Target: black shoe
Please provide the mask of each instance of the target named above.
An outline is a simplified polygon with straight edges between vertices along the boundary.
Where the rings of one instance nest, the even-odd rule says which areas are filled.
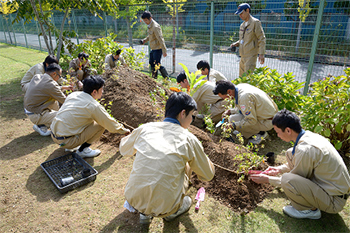
[[[235,143],[235,141],[232,136],[229,137],[224,139],[230,142]]]

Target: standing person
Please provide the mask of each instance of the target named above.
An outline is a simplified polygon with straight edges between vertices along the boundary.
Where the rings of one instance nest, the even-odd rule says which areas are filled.
[[[62,104],[66,98],[62,90],[72,90],[72,86],[60,87],[57,82],[62,74],[62,70],[60,66],[56,63],[51,63],[46,69],[45,74],[36,74],[27,86],[27,90],[24,97],[24,109],[26,114],[32,123],[34,123],[33,129],[43,136],[49,136],[51,133],[51,131],[47,129],[50,127],[52,121],[56,115],[59,108],[58,102]]]
[[[100,154],[100,149],[93,150],[89,147],[93,142],[97,141],[106,129],[112,133],[128,134],[130,130],[124,128],[122,124],[118,123],[115,119],[110,116],[105,109],[97,100],[101,98],[103,92],[104,80],[99,76],[89,76],[83,80],[83,91],[74,92],[69,95],[53,120],[51,126],[52,134],[51,136],[54,142],[69,150],[74,150],[79,149],[75,152],[83,158],[86,157],[94,157]]]
[[[162,54],[165,58],[167,55],[167,50],[164,39],[162,34],[162,30],[159,24],[152,18],[152,14],[148,11],[145,11],[142,15],[141,17],[148,28],[148,35],[145,39],[141,40],[141,43],[144,44],[149,41],[151,50],[149,59],[149,63],[151,67],[152,72],[152,76],[153,78],[157,78],[158,71],[155,66],[160,66],[159,69],[163,78],[167,78],[169,76],[167,71],[166,71],[165,67],[161,66],[161,58]]]
[[[91,74],[91,71],[89,67],[91,66],[88,59],[89,57],[89,55],[83,52],[82,52],[78,54],[78,58],[73,59],[70,63],[69,65],[68,74],[72,77],[78,78],[76,79],[79,81],[81,81],[87,77]]]
[[[236,86],[231,82],[221,80],[216,83],[216,87],[213,91],[214,94],[219,96],[224,99],[231,98],[235,98],[235,108],[227,110],[222,116],[230,115],[229,119],[230,127],[242,133],[245,138],[249,138],[248,143],[257,144],[268,137],[267,131],[272,129],[272,118],[278,111],[278,107],[268,94],[258,88],[248,84],[243,83]]]
[[[110,54],[106,55],[105,60],[105,70],[109,70],[114,68],[118,65],[117,64],[119,60],[121,65],[126,65],[125,61],[122,55],[121,54],[122,50],[120,49],[119,49],[114,53],[116,54]]]
[[[21,81],[21,87],[23,92],[25,93],[27,90],[29,84],[33,77],[37,74],[44,74],[48,66],[53,63],[59,64],[59,62],[55,55],[48,55],[45,59],[43,63],[39,63],[33,66],[28,70],[24,76]]]
[[[208,80],[214,83],[217,81],[223,80],[227,80],[227,79],[222,73],[218,71],[213,69],[214,68],[210,68],[208,61],[202,60],[197,63],[197,69],[200,70],[202,75],[206,75]]]
[[[193,170],[201,180],[208,181],[212,179],[215,173],[215,169],[213,164],[206,155],[200,142],[194,135],[187,130],[192,121],[192,115],[196,108],[196,103],[189,95],[183,92],[176,92],[171,95],[167,101],[165,109],[165,118],[163,122],[155,122],[143,124],[126,137],[121,140],[120,147],[120,153],[125,156],[131,156],[136,153],[131,173],[125,189],[125,196],[128,203],[134,208],[140,212],[140,224],[150,224],[152,217],[163,217],[165,221],[170,221],[189,210],[192,202],[190,197],[185,195],[189,185],[189,180]]]
[[[239,5],[237,10],[234,14],[238,14],[240,18],[244,21],[240,26],[239,36],[239,40],[231,44],[231,48],[232,46],[239,47],[239,51],[241,58],[239,66],[239,75],[240,77],[249,70],[253,71],[256,67],[257,55],[260,64],[264,64],[265,60],[264,53],[265,55],[266,40],[263,28],[260,21],[252,16],[250,15],[251,8],[248,3],[244,3]]]
[[[273,185],[282,187],[291,204],[283,207],[283,212],[289,216],[295,218],[302,218],[317,219],[321,218],[321,211],[328,213],[338,213],[343,209],[350,192],[350,178],[348,170],[343,160],[337,151],[329,141],[321,135],[308,131],[303,130],[300,123],[300,119],[293,113],[285,109],[278,112],[274,117],[272,121],[274,129],[280,138],[287,142],[294,141],[294,147],[287,150],[286,154],[287,160],[286,164],[276,167],[268,167],[263,173],[249,176],[255,183],[269,183]]]
[[[196,91],[193,95],[192,97],[195,101],[197,104],[198,111],[200,114],[195,115],[197,116],[195,117],[203,119],[204,118],[203,114],[201,114],[205,109],[205,104],[209,105],[210,107],[210,116],[213,122],[216,123],[221,120],[221,116],[225,111],[225,104],[222,98],[217,95],[214,94],[213,91],[215,87],[215,83],[206,81],[207,80],[202,80],[201,82],[197,82],[199,86],[202,82],[203,84]],[[188,89],[190,86],[185,72],[183,70],[177,77],[177,83],[181,85],[182,88],[184,88]]]

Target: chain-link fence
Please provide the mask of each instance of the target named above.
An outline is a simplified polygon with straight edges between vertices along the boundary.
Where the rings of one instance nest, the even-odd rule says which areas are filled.
[[[299,1],[295,0],[279,1],[273,0],[259,1],[246,1],[251,3],[251,14],[262,22],[266,37],[266,59],[263,65],[257,64],[258,67],[266,66],[281,73],[293,72],[297,80],[306,81],[308,74],[311,78],[311,82],[329,75],[343,75],[345,68],[350,66],[350,5],[339,4],[340,0],[327,0],[323,11],[319,12],[320,1],[310,1],[310,10],[304,22],[299,19],[298,5]],[[191,71],[195,71],[197,62],[201,60],[208,60],[214,69],[221,71],[229,79],[234,79],[238,77],[239,57],[238,52],[232,52],[228,50],[231,43],[238,40],[239,28],[242,21],[235,13],[240,2],[217,1],[213,2],[205,1],[199,1],[177,4],[145,5],[144,9],[150,10],[154,18],[161,26],[168,50],[168,56],[162,59],[162,63],[174,77],[183,68],[177,63],[184,63]],[[76,43],[80,43],[84,40],[93,39],[106,36],[111,33],[117,34],[117,41],[127,47],[132,45],[136,51],[143,49],[148,55],[148,46],[138,44],[137,41],[147,36],[147,27],[140,18],[142,11],[137,14],[138,17],[130,22],[123,18],[116,19],[101,12],[100,17],[92,14],[85,10],[73,10],[64,23],[64,30],[77,32],[77,36],[71,39]],[[6,43],[44,50],[46,46],[39,30],[37,22],[33,21],[27,24],[22,22],[11,24],[16,15],[0,15],[0,41]],[[54,11],[52,19],[58,29],[63,19],[63,13]],[[320,20],[320,29],[317,31],[317,20]],[[52,44],[56,44],[55,37]],[[173,9],[179,9],[175,13]],[[319,39],[314,40],[315,36]],[[128,27],[131,23],[132,27]]]

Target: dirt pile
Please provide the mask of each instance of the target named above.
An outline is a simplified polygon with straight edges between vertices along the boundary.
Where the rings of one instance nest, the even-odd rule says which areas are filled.
[[[164,108],[165,100],[164,95],[170,96],[171,92],[148,76],[139,72],[126,67],[121,67],[116,73],[112,72],[108,72],[103,75],[106,81],[102,103],[107,105],[107,109],[110,108],[111,114],[118,120],[129,125],[131,129],[138,127],[138,125],[149,122],[162,120],[164,115]],[[257,203],[261,202],[268,192],[272,191],[272,187],[268,185],[258,185],[250,181],[245,177],[240,183],[238,180],[242,174],[236,174],[216,167],[216,173],[214,179],[209,182],[201,182],[194,174],[191,179],[193,184],[196,188],[205,187],[207,193],[231,208],[236,211],[249,211],[255,208]],[[214,163],[220,166],[233,170],[239,163],[235,157],[236,155],[247,152],[245,148],[224,140],[219,143],[220,138],[212,135],[192,125],[189,129],[202,143],[205,152]],[[109,133],[105,133],[102,141],[118,146],[122,136]],[[262,169],[267,166],[262,164],[258,169]],[[112,104],[109,108],[108,103]]]

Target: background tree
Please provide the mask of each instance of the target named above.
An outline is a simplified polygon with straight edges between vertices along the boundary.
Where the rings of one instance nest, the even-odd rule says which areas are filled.
[[[18,6],[19,7],[17,2],[8,0],[0,0],[0,11],[4,16],[6,22],[6,26],[8,33],[9,38],[12,45],[12,39],[9,28],[8,27],[8,19],[7,15],[16,12],[18,10]]]

